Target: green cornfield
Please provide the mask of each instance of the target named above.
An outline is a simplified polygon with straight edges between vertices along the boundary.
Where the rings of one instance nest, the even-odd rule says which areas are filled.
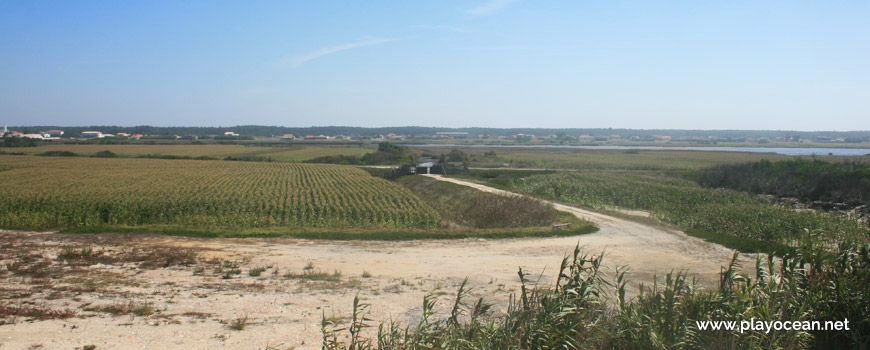
[[[376,228],[399,229],[436,227],[440,222],[438,214],[402,186],[374,177],[356,168],[336,165],[115,158],[111,159],[14,156],[0,156],[0,227],[39,229],[66,227],[162,225],[176,225],[184,227],[218,227],[241,228],[283,227],[324,228]]]

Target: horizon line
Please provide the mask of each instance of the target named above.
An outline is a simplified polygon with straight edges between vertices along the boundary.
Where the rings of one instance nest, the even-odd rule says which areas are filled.
[[[780,132],[870,132],[870,130],[850,129],[852,130],[807,130],[785,129],[708,129],[692,128],[688,129],[670,128],[637,128],[615,127],[490,127],[478,126],[458,127],[436,126],[418,126],[414,125],[394,126],[358,126],[344,125],[302,126],[289,126],[257,124],[237,124],[239,125],[227,126],[220,125],[214,126],[171,126],[149,125],[16,125],[9,126],[9,128],[37,128],[42,127],[75,128],[97,128],[101,127],[122,128],[150,127],[159,128],[222,128],[245,127],[267,127],[301,129],[320,128],[348,128],[371,129],[408,128],[453,129],[494,129],[501,130],[520,129],[543,130],[611,130],[664,131],[757,131]]]

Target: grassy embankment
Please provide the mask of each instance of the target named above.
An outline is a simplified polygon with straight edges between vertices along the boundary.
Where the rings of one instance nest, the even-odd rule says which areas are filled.
[[[528,197],[507,197],[483,192],[463,186],[439,181],[421,176],[404,176],[397,181],[417,195],[439,213],[442,220],[442,227],[461,231],[476,230],[491,230],[508,229],[536,236],[568,236],[594,232],[598,229],[568,213],[557,211],[550,205]],[[556,223],[568,223],[570,228],[562,230],[552,230],[551,225]]]

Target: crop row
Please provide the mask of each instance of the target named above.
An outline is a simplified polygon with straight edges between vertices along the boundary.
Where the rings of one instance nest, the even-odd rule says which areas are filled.
[[[242,227],[286,226],[290,227],[419,228],[434,227],[440,220],[436,213],[403,187],[371,176],[359,169],[331,165],[142,159],[124,159],[0,157],[0,164],[9,164],[13,169],[0,173],[0,194],[3,204],[0,208],[0,226],[26,228],[73,227],[103,225],[146,225],[153,224]],[[18,163],[28,160],[44,164],[24,167]]]

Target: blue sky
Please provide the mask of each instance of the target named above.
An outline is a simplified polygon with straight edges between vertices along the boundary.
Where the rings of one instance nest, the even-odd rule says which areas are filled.
[[[12,125],[118,125],[211,126],[250,124],[293,126],[334,125],[367,126],[594,127],[724,129],[870,130],[870,1],[532,1],[528,0],[408,1],[0,1],[0,122]]]

